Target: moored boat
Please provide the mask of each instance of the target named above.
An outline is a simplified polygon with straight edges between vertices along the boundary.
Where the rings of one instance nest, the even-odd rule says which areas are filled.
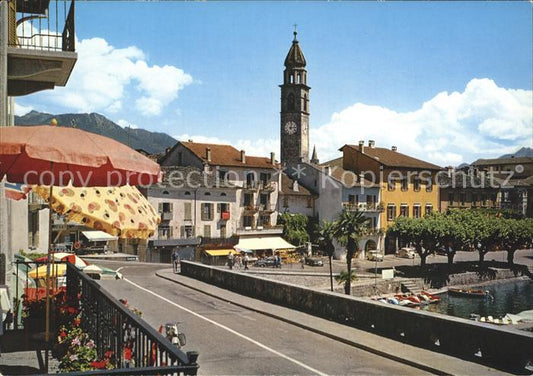
[[[486,296],[490,293],[489,292],[484,290],[478,289],[465,289],[449,288],[447,292],[451,295],[470,297],[481,297],[481,298]]]

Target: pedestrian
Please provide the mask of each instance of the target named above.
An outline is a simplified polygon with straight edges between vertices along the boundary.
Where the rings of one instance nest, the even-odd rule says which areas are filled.
[[[303,268],[304,270],[305,264],[305,257],[302,256],[300,260],[302,270]]]
[[[276,266],[277,268],[281,268],[281,257],[279,253],[279,251],[276,255]]]
[[[232,270],[233,268],[234,260],[234,256],[232,252],[231,251],[228,255],[228,263],[227,261],[229,269]]]
[[[246,270],[250,269],[248,267],[249,259],[248,254],[245,254],[243,259],[244,269]]]
[[[172,254],[171,259],[172,257],[173,268],[173,272],[176,273],[177,273],[178,269],[178,265],[180,261],[179,255],[177,250],[175,249]]]
[[[236,256],[235,254],[235,266],[237,269],[241,269],[242,267],[242,260],[241,256],[237,254]]]

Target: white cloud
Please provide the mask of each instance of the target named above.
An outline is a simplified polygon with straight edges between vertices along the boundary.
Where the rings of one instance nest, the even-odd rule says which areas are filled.
[[[180,90],[193,82],[192,77],[177,67],[166,65],[162,67],[155,65],[150,66],[143,51],[134,46],[123,48],[116,48],[110,45],[102,37],[82,40],[77,42],[78,59],[66,88],[58,88],[47,94],[52,101],[66,108],[82,112],[92,112],[103,111],[115,113],[121,110],[125,105],[124,101],[131,100],[135,105],[135,109],[143,115],[159,115],[167,105],[176,99]]]
[[[358,140],[376,140],[376,146],[384,147],[397,146],[400,152],[444,166],[449,164],[454,165],[484,157],[496,157],[502,154],[515,151],[522,146],[531,146],[533,127],[532,91],[507,89],[499,87],[491,79],[472,79],[463,92],[442,92],[423,104],[420,109],[410,112],[398,113],[386,108],[357,103],[333,115],[328,123],[311,130],[311,142],[316,142],[320,160],[325,161],[341,156],[337,149],[345,144],[357,144]]]
[[[33,110],[33,107],[20,105],[15,102],[14,111],[15,115],[18,116],[22,116],[28,113]]]
[[[386,147],[397,146],[399,152],[442,166],[470,163],[479,158],[497,157],[502,154],[511,153],[523,146],[531,146],[533,134],[532,91],[499,88],[491,79],[472,79],[463,92],[441,92],[421,105],[420,109],[410,112],[401,113],[382,107],[357,103],[333,115],[328,123],[311,130],[311,150],[316,143],[318,156],[322,162],[339,157],[341,153],[338,149],[346,144],[357,144],[359,140],[375,140],[377,147]],[[214,136],[204,136],[184,134],[174,137],[179,140],[192,139],[196,142],[230,144],[237,148],[246,150],[247,154],[268,157],[273,150],[279,159],[279,139],[242,140],[232,141]]]

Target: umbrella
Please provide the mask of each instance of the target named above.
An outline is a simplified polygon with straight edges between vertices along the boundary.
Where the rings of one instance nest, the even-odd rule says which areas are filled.
[[[43,265],[31,270],[28,274],[28,276],[32,278],[37,279],[45,278],[47,273],[47,265]],[[53,277],[58,277],[62,276],[66,274],[66,264],[64,263],[57,263],[59,264],[54,264],[52,268],[50,268],[50,276]]]
[[[160,170],[159,165],[146,157],[123,144],[109,138],[78,129],[54,126],[13,126],[9,127],[0,127],[0,180],[6,175],[10,183],[40,184],[60,186],[66,186],[69,182],[74,186],[120,186],[128,183],[134,185],[145,185],[157,182]]]
[[[66,261],[71,263],[75,265],[76,267],[81,269],[88,265],[88,263],[87,262],[76,255],[71,253],[59,252],[57,252],[52,254],[52,256],[55,262]],[[45,256],[36,259],[33,261],[40,262],[46,262],[48,258]]]
[[[122,278],[122,275],[118,272],[109,268],[104,267],[93,264],[86,266],[83,270],[83,272],[87,273],[89,275],[94,278],[96,275],[98,279],[103,279],[107,278],[118,279]]]
[[[127,184],[138,185],[150,184],[158,181],[160,169],[158,164],[130,148],[114,140],[78,129],[53,126],[36,126],[30,127],[13,126],[9,127],[0,127],[0,181],[6,176],[9,182],[15,183],[51,185],[49,196],[53,196],[52,185],[63,186],[70,184],[74,186],[119,186]],[[47,288],[46,311],[46,341],[50,339],[49,320],[49,296]],[[50,269],[48,265],[46,274],[48,283]],[[49,226],[49,236],[51,239],[51,226]],[[48,249],[48,260],[52,249]]]
[[[160,218],[157,212],[136,187],[127,185],[120,187],[86,187],[79,188],[70,186],[56,189],[52,196],[52,209],[61,214],[65,214],[68,219],[122,238],[149,238],[154,234]],[[43,186],[34,186],[33,190],[42,197],[49,201],[49,187]]]

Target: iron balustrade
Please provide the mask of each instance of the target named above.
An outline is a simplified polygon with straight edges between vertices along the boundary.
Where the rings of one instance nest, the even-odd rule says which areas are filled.
[[[49,3],[43,2],[45,9],[29,8],[19,5],[27,3],[19,1],[11,0],[11,4],[15,6],[11,12],[10,16],[13,22],[9,22],[9,45],[15,47],[30,49],[50,51],[62,51],[75,52],[75,0],[53,0]],[[16,14],[20,15],[17,20]],[[59,28],[63,26],[62,30]]]
[[[140,374],[144,375],[159,374],[173,374],[196,375],[199,366],[196,362],[199,354],[194,351],[184,352],[179,349],[141,318],[115,299],[97,283],[71,264],[67,264],[67,297],[72,302],[78,302],[82,312],[80,326],[95,341],[99,359],[103,359],[104,355],[108,350],[113,352],[117,369],[85,372],[79,373],[69,373],[69,375],[104,375],[117,374],[129,375]],[[133,344],[132,361],[129,368],[124,368],[125,362],[123,355],[123,350],[128,334]]]

